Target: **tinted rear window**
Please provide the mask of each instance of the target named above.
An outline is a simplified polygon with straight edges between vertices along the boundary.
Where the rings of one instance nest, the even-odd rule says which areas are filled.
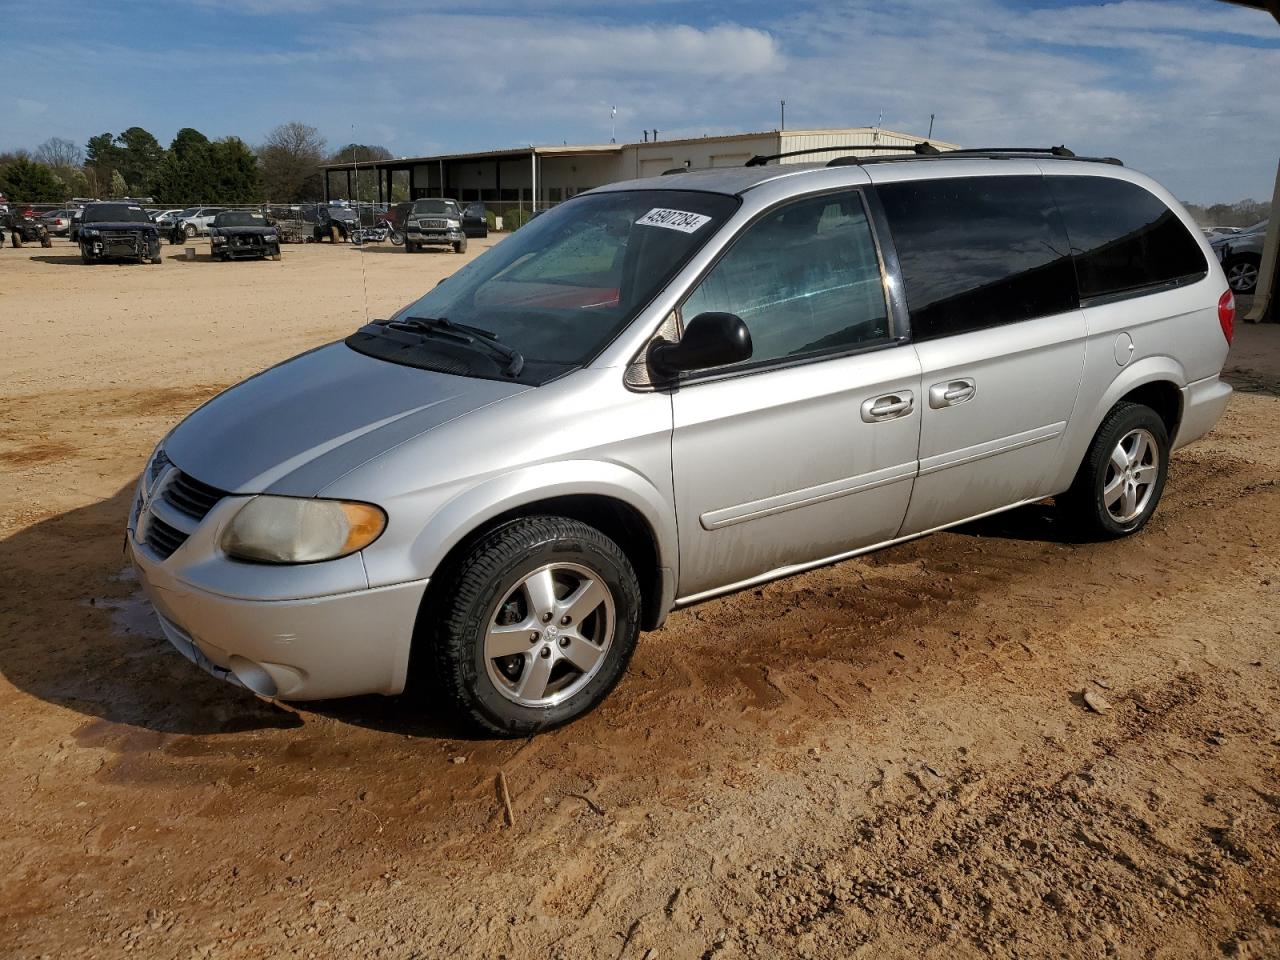
[[[894,183],[878,187],[902,270],[914,339],[927,340],[1068,311],[1079,305],[1063,222],[1041,175],[962,178]]]
[[[1054,176],[1046,179],[1062,213],[1075,257],[1081,297],[1086,298],[1122,294],[1185,279],[1198,279],[1208,271],[1202,250],[1176,215],[1158,198],[1137,184],[1109,178],[1073,176]]]

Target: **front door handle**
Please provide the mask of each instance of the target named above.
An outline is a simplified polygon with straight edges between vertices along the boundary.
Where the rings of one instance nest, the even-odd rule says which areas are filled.
[[[966,402],[974,397],[976,393],[976,385],[973,379],[965,378],[935,384],[929,388],[929,398],[930,406],[935,409],[956,405]]]
[[[909,415],[913,407],[913,394],[909,391],[899,391],[899,392],[866,400],[861,404],[861,417],[863,421],[870,423],[900,418]]]

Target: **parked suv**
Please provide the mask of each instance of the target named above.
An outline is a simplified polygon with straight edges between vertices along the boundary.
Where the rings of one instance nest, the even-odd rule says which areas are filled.
[[[490,733],[519,736],[567,721],[599,703],[623,673],[641,631],[659,628],[670,610],[1052,496],[1071,537],[1113,538],[1141,531],[1159,503],[1171,452],[1206,433],[1225,409],[1231,390],[1219,377],[1233,331],[1233,296],[1199,229],[1167,190],[1122,166],[1039,153],[989,152],[836,164],[723,168],[607,185],[550,209],[394,315],[253,377],[202,406],[166,436],[146,464],[127,527],[130,552],[171,643],[203,668],[266,697],[302,699],[403,691],[412,673],[441,702]]]
[[[176,216],[175,221],[185,235],[189,239],[199,235],[207,235],[215,217],[227,209],[219,206],[217,207],[201,207],[183,211]]]
[[[1211,242],[1212,248],[1222,265],[1232,290],[1239,294],[1253,294],[1257,285],[1269,218],[1232,234],[1213,238]]]

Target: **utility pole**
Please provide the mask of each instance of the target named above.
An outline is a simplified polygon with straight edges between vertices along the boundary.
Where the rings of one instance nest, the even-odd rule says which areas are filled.
[[[616,142],[616,105],[611,107],[611,144]]]
[[[927,137],[926,139],[931,139],[933,127],[934,126],[935,114],[931,113],[930,116],[930,120]]]
[[[780,132],[785,130],[785,99],[780,99]]]

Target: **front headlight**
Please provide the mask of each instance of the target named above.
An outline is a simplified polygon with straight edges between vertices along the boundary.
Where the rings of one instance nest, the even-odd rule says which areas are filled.
[[[86,236],[99,236],[99,230],[95,228],[83,228],[79,231]]]
[[[219,235],[215,235],[211,238],[213,243],[226,243],[226,238]]]
[[[461,223],[459,220],[449,219],[447,223],[448,228],[453,229],[458,229],[461,227]]]
[[[231,557],[242,560],[267,563],[306,563],[336,559],[363,549],[373,543],[385,529],[386,515],[380,508],[366,503],[262,495],[250,500],[230,521],[221,537],[221,548]]]

